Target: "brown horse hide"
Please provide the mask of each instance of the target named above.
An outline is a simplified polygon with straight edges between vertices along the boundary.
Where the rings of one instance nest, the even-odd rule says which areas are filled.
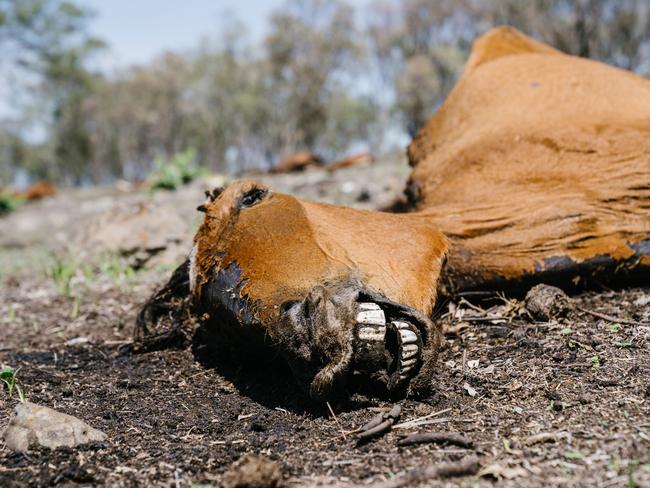
[[[443,282],[451,290],[523,287],[538,281],[555,282],[565,288],[600,282],[650,281],[650,81],[634,74],[593,61],[565,55],[510,28],[498,28],[477,39],[461,78],[439,111],[420,132],[407,150],[413,169],[408,188],[411,201],[419,212],[425,214],[451,239],[452,246]]]
[[[191,316],[200,319],[215,341],[229,344],[246,356],[267,352],[280,354],[314,399],[352,391],[364,384],[397,396],[429,389],[441,331],[430,319],[442,264],[448,253],[450,260],[442,276],[448,290],[526,285],[535,281],[559,281],[565,287],[579,280],[591,281],[648,276],[650,261],[650,82],[630,73],[560,53],[507,28],[493,30],[477,41],[464,73],[446,102],[408,149],[414,167],[408,189],[416,212],[399,214],[364,211],[298,200],[251,181],[236,182],[223,191],[212,191],[200,209],[206,213],[188,261],[176,271],[167,286],[152,297],[139,316],[137,339],[156,334],[175,297],[184,296],[192,303]]]
[[[190,292],[195,316],[201,317],[204,327],[215,340],[234,345],[246,354],[280,353],[312,398],[324,398],[359,386],[400,396],[413,392],[425,392],[429,388],[440,338],[440,329],[429,318],[436,299],[437,282],[447,250],[447,240],[431,223],[428,216],[372,212],[298,200],[293,196],[272,192],[266,186],[250,181],[238,181],[224,190],[209,193],[207,202],[198,208],[205,213],[205,219],[196,235],[188,263],[177,270],[169,284],[146,305],[139,318],[139,339],[151,334],[149,329],[168,309],[159,305],[176,295]]]

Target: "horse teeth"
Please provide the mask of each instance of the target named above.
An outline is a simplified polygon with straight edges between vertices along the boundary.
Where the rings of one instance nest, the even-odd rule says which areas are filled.
[[[403,330],[410,330],[410,327],[408,323],[400,321],[394,321],[392,322],[398,329]]]
[[[356,319],[356,322],[360,324],[371,325],[378,325],[385,326],[386,322],[385,317],[383,310],[379,309],[380,310],[367,310],[358,312]]]
[[[399,331],[401,338],[403,344],[417,343],[418,337],[417,339],[417,335],[414,332],[410,330],[400,329]]]
[[[402,350],[401,355],[403,359],[408,359],[417,355],[419,349],[417,345],[415,344],[405,344],[402,348]]]
[[[386,332],[386,321],[384,312],[376,303],[370,302],[358,303],[358,311],[356,319],[358,330],[358,336],[361,340],[368,341],[384,341]]]
[[[414,359],[405,360],[401,361],[401,366],[403,371],[407,369],[410,369],[417,361],[417,359],[413,358]]]
[[[368,327],[360,327],[358,334],[359,339],[367,341],[384,341],[385,337],[385,333],[386,331],[385,327],[378,328]]]

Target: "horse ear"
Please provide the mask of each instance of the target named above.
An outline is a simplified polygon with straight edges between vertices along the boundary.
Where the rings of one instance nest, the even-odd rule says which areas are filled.
[[[212,201],[216,200],[223,192],[225,188],[222,186],[218,187],[214,187],[211,191],[206,191],[206,196]]]
[[[204,192],[206,199],[203,204],[199,205],[196,209],[200,212],[207,213],[207,207],[219,197],[225,188],[223,187],[216,187],[211,190],[207,190]]]

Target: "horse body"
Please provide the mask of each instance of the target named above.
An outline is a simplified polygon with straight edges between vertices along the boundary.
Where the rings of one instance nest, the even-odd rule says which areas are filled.
[[[410,144],[408,151],[413,170],[408,187],[412,203],[419,212],[425,212],[453,242],[444,284],[453,291],[491,287],[519,287],[543,280],[565,285],[573,282],[587,286],[596,282],[624,281],[647,274],[650,257],[650,81],[634,74],[585,59],[569,56],[530,39],[511,28],[499,28],[478,39],[461,79],[441,108]]]
[[[278,352],[314,398],[323,398],[365,381],[395,395],[424,392],[431,386],[441,329],[430,318],[436,299],[440,275],[445,292],[486,287],[520,287],[547,280],[578,285],[610,279],[647,278],[650,265],[650,82],[623,71],[560,53],[508,28],[500,28],[478,40],[461,79],[441,109],[410,145],[409,155],[413,170],[407,187],[413,212],[404,214],[369,212],[299,200],[252,181],[242,181],[212,193],[200,208],[207,215],[195,238],[190,260],[176,272],[166,289],[190,295],[196,312],[218,340],[230,341],[243,350],[270,350]],[[157,317],[150,313],[155,303],[174,294],[163,290],[143,310],[140,330]]]

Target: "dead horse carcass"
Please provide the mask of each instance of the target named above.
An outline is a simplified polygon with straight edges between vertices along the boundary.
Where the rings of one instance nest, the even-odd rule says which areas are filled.
[[[251,181],[236,182],[224,191],[214,191],[200,208],[206,215],[188,260],[142,310],[137,331],[138,340],[155,335],[174,298],[183,297],[195,307],[191,310],[218,339],[246,351],[278,351],[313,398],[325,398],[366,383],[398,396],[430,389],[441,330],[430,318],[443,262],[448,257],[441,281],[446,292],[478,288],[525,286],[544,280],[572,287],[601,282],[647,280],[650,269],[650,82],[632,74],[591,61],[568,56],[508,28],[500,28],[477,40],[463,75],[445,103],[408,148],[413,170],[407,190],[414,211],[404,214],[369,212],[298,200]]]

